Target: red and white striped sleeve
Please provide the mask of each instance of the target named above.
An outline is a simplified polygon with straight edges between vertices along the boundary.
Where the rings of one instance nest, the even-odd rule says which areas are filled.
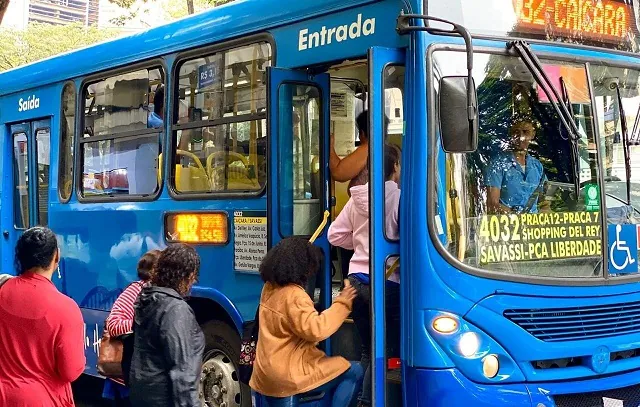
[[[134,316],[134,304],[141,291],[143,286],[139,281],[128,286],[120,295],[116,300],[106,321],[106,325],[108,332],[111,337],[119,337],[132,331]]]

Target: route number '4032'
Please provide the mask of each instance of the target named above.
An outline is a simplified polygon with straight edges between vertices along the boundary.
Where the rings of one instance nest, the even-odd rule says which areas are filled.
[[[479,238],[489,241],[497,242],[501,241],[506,242],[521,241],[521,226],[520,217],[516,215],[501,215],[499,216],[485,216],[481,218],[479,234]]]

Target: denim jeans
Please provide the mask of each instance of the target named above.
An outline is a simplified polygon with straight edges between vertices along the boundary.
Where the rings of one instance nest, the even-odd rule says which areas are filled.
[[[351,284],[356,290],[358,294],[353,303],[352,310],[352,316],[360,337],[362,346],[361,359],[361,364],[365,370],[361,395],[359,396],[359,400],[363,405],[367,406],[371,405],[371,393],[372,389],[371,378],[371,298],[370,285],[364,283],[354,277],[350,276],[349,280]],[[399,284],[391,283],[387,282],[385,289],[385,302],[386,310],[385,314],[386,328],[386,341],[387,357],[398,357],[400,354],[400,288]]]
[[[350,368],[345,372],[331,381],[311,391],[314,392],[322,391],[329,392],[333,391],[331,407],[344,407],[349,406],[357,393],[362,382],[363,370],[359,363],[351,362]],[[307,395],[304,393],[296,395],[282,398],[259,395],[262,407],[297,407],[301,398]]]

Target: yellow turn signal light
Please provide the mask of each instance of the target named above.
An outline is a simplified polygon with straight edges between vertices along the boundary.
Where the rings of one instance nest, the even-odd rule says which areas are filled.
[[[432,323],[433,329],[442,334],[449,334],[453,333],[457,331],[459,326],[458,321],[454,318],[447,316],[441,316],[434,319]]]

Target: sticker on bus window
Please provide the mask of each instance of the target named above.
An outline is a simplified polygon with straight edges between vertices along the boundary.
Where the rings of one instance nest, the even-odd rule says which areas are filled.
[[[600,207],[600,193],[599,188],[597,184],[587,184],[585,187],[585,202],[586,210],[592,212],[599,211]]]
[[[638,227],[635,225],[617,225],[608,225],[608,256],[609,270],[610,274],[629,274],[638,272]]]
[[[233,230],[234,234],[234,268],[236,271],[259,272],[259,267],[262,260],[267,252],[267,217],[265,211],[234,211],[234,226]]]
[[[494,263],[547,260],[587,257],[598,257],[602,255],[602,249],[600,220],[600,212],[576,212],[536,213],[501,215],[488,215],[478,218],[478,235],[476,241],[476,251],[479,263],[484,265]]]
[[[215,83],[219,77],[218,72],[218,67],[217,63],[211,63],[203,65],[198,67],[198,89],[202,89]]]

